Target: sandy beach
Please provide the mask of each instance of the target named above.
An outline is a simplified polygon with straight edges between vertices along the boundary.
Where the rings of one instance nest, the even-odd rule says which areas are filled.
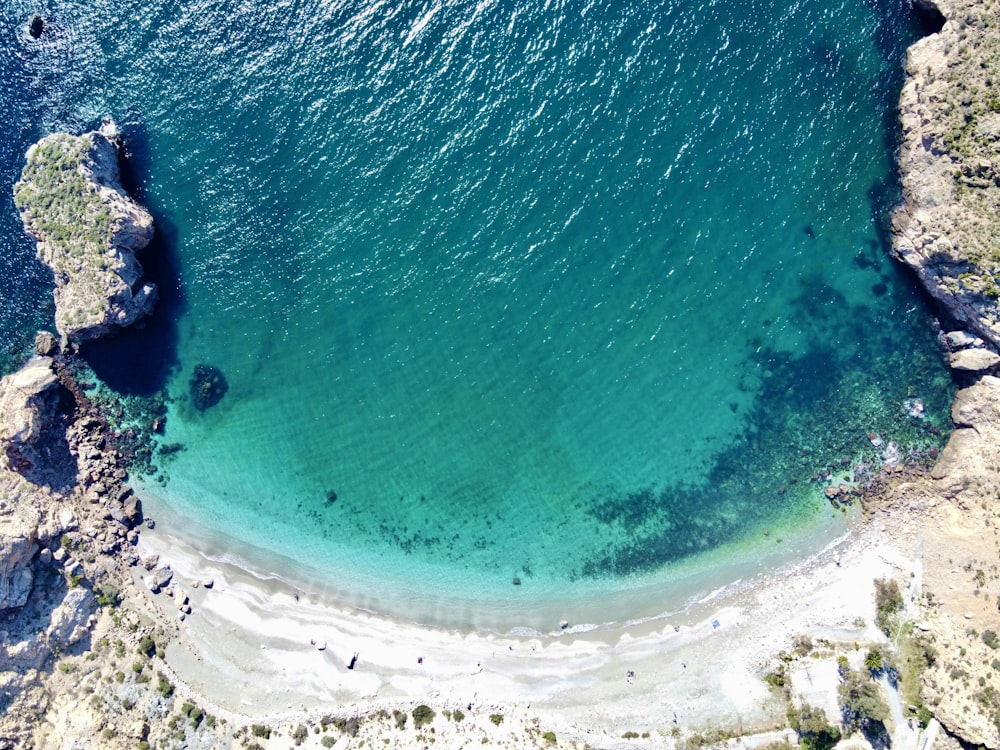
[[[578,633],[570,631],[527,637],[431,628],[352,610],[235,566],[213,561],[161,527],[142,533],[138,550],[173,568],[175,595],[189,597],[192,613],[179,621],[176,602],[165,594],[151,594],[138,568],[130,606],[159,611],[173,626],[177,636],[166,650],[166,660],[177,681],[209,704],[215,713],[277,724],[331,712],[369,713],[380,708],[428,701],[443,707],[501,711],[592,744],[631,732],[665,736],[676,726],[690,732],[732,727],[747,734],[784,726],[784,703],[761,679],[780,651],[791,647],[793,637],[806,634],[839,642],[870,642],[885,639],[874,625],[874,578],[889,577],[920,587],[919,550],[907,523],[884,513],[855,524],[849,533],[811,558],[742,583],[678,618],[658,619]],[[355,669],[347,668],[356,653]]]

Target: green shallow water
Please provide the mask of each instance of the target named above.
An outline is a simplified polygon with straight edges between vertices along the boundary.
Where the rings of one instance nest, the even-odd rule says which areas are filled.
[[[844,526],[811,476],[882,459],[865,435],[875,431],[906,453],[939,444],[952,388],[924,304],[887,259],[884,228],[893,201],[892,120],[905,45],[916,37],[903,2],[648,2],[610,8],[578,3],[114,3],[51,2],[50,37],[32,43],[22,31],[31,7],[17,3],[3,14],[10,147],[2,167],[12,183],[26,144],[53,128],[83,129],[110,112],[128,137],[133,183],[158,220],[161,241],[145,260],[164,286],[165,301],[151,327],[136,334],[144,355],[94,353],[95,368],[121,389],[144,391],[164,383],[171,398],[163,442],[185,448],[158,461],[153,510],[259,568],[308,569],[350,602],[436,622],[508,627],[511,606],[537,611],[544,601],[618,601],[608,620],[675,608],[726,578],[814,550]],[[45,283],[6,196],[3,204],[5,356],[13,360],[45,316]],[[199,362],[221,368],[230,386],[220,404],[200,413],[188,396],[188,379]],[[907,416],[903,403],[918,397],[926,406],[922,418]]]

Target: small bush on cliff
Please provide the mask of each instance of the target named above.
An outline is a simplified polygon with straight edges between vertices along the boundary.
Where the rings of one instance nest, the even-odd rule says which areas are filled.
[[[174,689],[173,685],[160,674],[157,689],[162,698],[167,699],[173,695]]]
[[[982,633],[981,639],[986,645],[992,649],[1000,648],[1000,638],[994,630],[987,630]]]
[[[151,658],[156,653],[157,649],[155,640],[152,635],[146,634],[148,635],[143,636],[137,648],[137,653]]]

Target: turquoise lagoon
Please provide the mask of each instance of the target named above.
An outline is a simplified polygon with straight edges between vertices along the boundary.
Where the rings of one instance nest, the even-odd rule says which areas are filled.
[[[146,328],[85,352],[97,372],[118,392],[146,395],[163,388],[171,397],[163,443],[183,445],[147,477],[147,511],[175,534],[191,536],[215,554],[379,612],[430,622],[491,628],[550,627],[558,611],[593,623],[678,611],[717,585],[814,552],[846,526],[811,476],[881,459],[866,436],[873,431],[915,453],[940,443],[952,388],[925,302],[888,258],[885,227],[894,202],[894,114],[905,47],[919,32],[902,0],[636,2],[240,2],[15,0],[2,11],[3,182],[13,184],[26,146],[50,130],[88,130],[110,113],[127,135],[129,183],[158,220],[159,239],[143,260],[165,294],[156,317]],[[7,189],[0,203],[2,357],[9,371],[52,315],[46,277],[20,227]],[[191,405],[187,382],[199,362],[220,367],[230,387],[220,404],[201,413]],[[40,41],[26,36],[26,18],[40,8],[49,23]],[[907,399],[923,400],[923,417],[906,414]]]

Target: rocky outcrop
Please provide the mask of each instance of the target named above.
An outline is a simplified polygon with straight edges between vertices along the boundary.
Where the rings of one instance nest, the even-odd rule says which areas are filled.
[[[925,596],[920,638],[926,662],[922,682],[922,700],[946,729],[971,746],[1000,748],[1000,671],[996,670],[1000,612],[997,608],[997,596],[1000,591],[1000,575],[994,566],[998,541],[994,531],[1000,521],[996,495],[1000,473],[1000,378],[987,375],[957,393],[951,410],[955,429],[926,482],[906,487],[907,508],[933,509],[924,524],[922,547],[923,588]]]
[[[19,371],[0,380],[0,463],[37,484],[63,488],[71,484],[76,471],[75,463],[70,454],[65,432],[69,394],[61,385],[54,369],[54,360],[50,357],[36,357]]]
[[[898,158],[905,203],[893,214],[894,253],[912,269],[953,322],[983,338],[994,347],[1000,347],[1000,287],[996,281],[1000,271],[1000,137],[1000,102],[995,85],[1000,61],[1000,36],[995,23],[1000,14],[999,0],[924,0],[923,5],[937,9],[946,20],[940,31],[922,39],[909,49],[906,66],[908,77],[900,97],[900,113],[903,137]]]
[[[0,459],[0,707],[0,748],[30,746],[37,714],[45,710],[45,696],[36,689],[57,658],[92,647],[99,606],[116,602],[118,591],[130,582],[129,565],[139,561],[132,547],[137,537],[134,527],[142,520],[140,503],[126,483],[120,454],[109,445],[109,426],[87,402],[62,355],[32,359],[22,370],[0,381],[0,431],[7,447],[18,446],[20,456],[30,454],[41,462],[28,472],[14,471],[10,461]],[[51,475],[52,452],[37,448],[53,430],[61,437],[70,474],[67,483],[57,486],[34,480]],[[54,409],[46,405],[51,393],[59,391],[62,402]]]
[[[29,148],[21,178],[14,188],[15,201],[26,231],[36,239],[39,259],[52,269],[55,278],[56,328],[64,340],[80,341],[99,337],[118,327],[125,327],[151,312],[157,296],[156,286],[142,281],[143,271],[134,254],[148,244],[154,233],[151,215],[132,200],[121,186],[118,164],[118,130],[108,121],[100,130],[79,136],[60,133],[47,136]]]
[[[37,511],[27,507],[5,516],[0,516],[0,611],[23,606],[27,600],[31,590],[34,577],[31,566],[32,561],[39,548],[38,541],[38,529],[40,517]]]
[[[9,467],[21,474],[40,466],[44,459],[43,437],[54,417],[56,409],[56,391],[59,385],[57,376],[53,370],[51,358],[44,357],[34,359],[19,371],[0,380],[0,450]]]

